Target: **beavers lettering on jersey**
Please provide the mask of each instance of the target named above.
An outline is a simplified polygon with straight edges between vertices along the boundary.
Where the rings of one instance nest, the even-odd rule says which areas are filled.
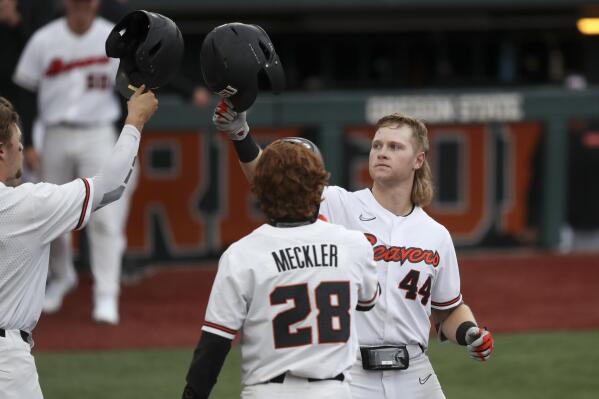
[[[320,245],[309,245],[293,247],[278,250],[278,253],[273,250],[272,255],[279,272],[300,269],[316,267],[338,267],[337,245],[331,244],[322,244]]]
[[[376,245],[378,240],[376,236],[369,233],[364,234],[373,247],[375,261],[383,260],[389,262],[400,262],[401,266],[407,260],[414,264],[424,261],[425,263],[434,267],[437,267],[440,261],[440,257],[437,251],[423,249],[418,247],[404,247],[394,246]]]

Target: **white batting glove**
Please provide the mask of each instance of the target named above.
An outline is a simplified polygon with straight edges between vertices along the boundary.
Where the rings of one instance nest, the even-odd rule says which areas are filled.
[[[218,130],[227,134],[231,140],[238,141],[244,139],[250,131],[249,126],[246,120],[246,112],[238,113],[234,111],[231,103],[226,99],[221,98],[221,99],[215,109],[212,120]]]
[[[488,360],[493,350],[494,341],[492,335],[488,330],[473,326],[468,329],[466,333],[466,342],[470,357],[475,360],[482,361]]]

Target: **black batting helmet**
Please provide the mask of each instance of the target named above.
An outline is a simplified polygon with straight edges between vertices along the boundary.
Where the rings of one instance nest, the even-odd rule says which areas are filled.
[[[258,73],[263,70],[268,77],[272,91],[276,94],[280,93],[285,87],[285,75],[282,65],[271,41],[266,32],[259,26],[240,23],[229,23],[215,28],[207,35],[202,45],[200,57],[201,67],[205,82],[210,90],[224,97],[228,97],[236,112],[242,112],[248,109],[256,99],[258,91]]]
[[[160,14],[141,10],[137,10],[127,15],[117,23],[107,38],[105,47],[107,56],[114,58],[121,58],[116,79],[116,85],[118,90],[125,98],[129,98],[140,85],[145,84],[148,89],[154,89],[162,86],[169,82],[177,73],[182,59],[184,47],[182,35],[176,24],[170,19]]]

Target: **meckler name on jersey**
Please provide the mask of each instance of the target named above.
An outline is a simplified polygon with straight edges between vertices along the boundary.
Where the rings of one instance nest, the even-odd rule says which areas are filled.
[[[316,267],[338,267],[337,246],[333,244],[322,244],[320,245],[309,245],[293,247],[278,250],[278,253],[273,251],[272,255],[279,272]]]

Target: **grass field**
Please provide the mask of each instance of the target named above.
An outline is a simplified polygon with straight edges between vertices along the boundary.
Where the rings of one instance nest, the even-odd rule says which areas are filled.
[[[547,399],[595,399],[599,397],[599,331],[523,334],[505,334],[495,336],[495,352],[490,362],[481,364],[469,359],[462,348],[449,344],[440,345],[433,342],[429,354],[447,397],[458,399],[491,399],[506,398]],[[102,399],[107,398],[130,399],[179,398],[184,384],[184,378],[191,356],[192,348],[165,350],[44,353],[35,354],[45,399]],[[215,399],[239,398],[240,358],[239,352],[236,347],[230,354],[211,397]]]

